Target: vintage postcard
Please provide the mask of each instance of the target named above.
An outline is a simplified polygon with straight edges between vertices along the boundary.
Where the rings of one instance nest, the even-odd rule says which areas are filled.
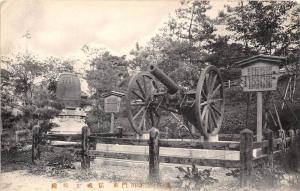
[[[0,0],[1,116],[1,158],[0,191],[17,191],[110,190],[117,191],[162,190],[238,191],[247,190],[300,190],[300,77],[300,1],[199,0]]]

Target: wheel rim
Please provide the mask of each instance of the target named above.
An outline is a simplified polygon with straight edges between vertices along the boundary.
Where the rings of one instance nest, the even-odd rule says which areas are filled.
[[[196,111],[197,125],[196,129],[198,129],[206,138],[210,136],[216,135],[220,130],[224,115],[224,88],[222,79],[220,74],[217,68],[213,66],[208,66],[202,71],[197,85],[196,100]]]
[[[154,99],[153,92],[157,90],[157,84],[152,75],[148,72],[144,72],[133,77],[129,84],[128,90],[126,94],[126,101],[128,112],[128,117],[130,124],[134,131],[140,135],[147,132],[153,126],[158,126],[160,116],[156,107],[154,107],[153,101]]]

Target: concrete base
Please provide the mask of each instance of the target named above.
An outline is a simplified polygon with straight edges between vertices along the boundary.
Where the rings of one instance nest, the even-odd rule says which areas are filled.
[[[136,134],[136,138],[139,139],[149,139],[150,138],[150,134],[148,133],[147,133],[140,135]]]
[[[210,142],[218,142],[219,140],[218,134],[214,136],[210,136],[206,139],[205,140],[205,141]]]
[[[261,148],[257,148],[259,149],[253,149],[253,157],[255,158],[261,156],[263,153]]]
[[[201,142],[204,142],[205,140],[204,136],[201,136],[200,139]]]

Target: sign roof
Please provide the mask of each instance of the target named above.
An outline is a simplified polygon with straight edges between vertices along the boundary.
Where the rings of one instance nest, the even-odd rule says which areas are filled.
[[[113,91],[105,93],[104,93],[100,96],[103,98],[105,98],[109,96],[114,95],[118,97],[122,97],[126,95],[125,94],[121,92]]]
[[[274,56],[264,55],[261,54],[239,61],[235,63],[242,68],[260,61],[276,65],[279,65],[287,58],[285,57]]]

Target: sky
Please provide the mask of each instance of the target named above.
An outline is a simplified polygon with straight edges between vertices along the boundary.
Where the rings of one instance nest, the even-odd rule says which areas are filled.
[[[149,41],[175,11],[180,5],[180,0],[141,0],[139,1],[131,0],[30,0],[6,0],[1,9],[1,49],[3,56],[15,52],[24,52],[27,50],[43,56],[79,57],[82,53],[81,48],[85,45],[98,48],[104,48],[116,55],[128,55],[130,51],[135,47],[136,42],[143,44]],[[230,2],[230,0],[224,1],[212,0],[210,4],[214,7],[208,14],[213,17],[223,8],[225,2]],[[27,31],[31,34],[29,39],[23,38]]]
[[[68,58],[78,61],[75,64],[79,71],[86,57],[81,49],[85,44],[95,48],[104,48],[116,56],[129,55],[129,53],[135,46],[136,42],[142,45],[149,41],[159,30],[168,19],[170,15],[174,14],[176,9],[180,7],[180,0],[77,0],[0,0],[1,8],[0,40],[1,50],[1,55],[8,55],[12,53],[16,53],[29,51],[41,57],[46,57],[50,56]],[[207,12],[210,17],[216,17],[219,11],[222,10],[225,4],[235,5],[238,0],[211,0],[212,9]],[[24,36],[28,31],[31,37],[27,40]],[[87,87],[86,82],[82,86]]]

